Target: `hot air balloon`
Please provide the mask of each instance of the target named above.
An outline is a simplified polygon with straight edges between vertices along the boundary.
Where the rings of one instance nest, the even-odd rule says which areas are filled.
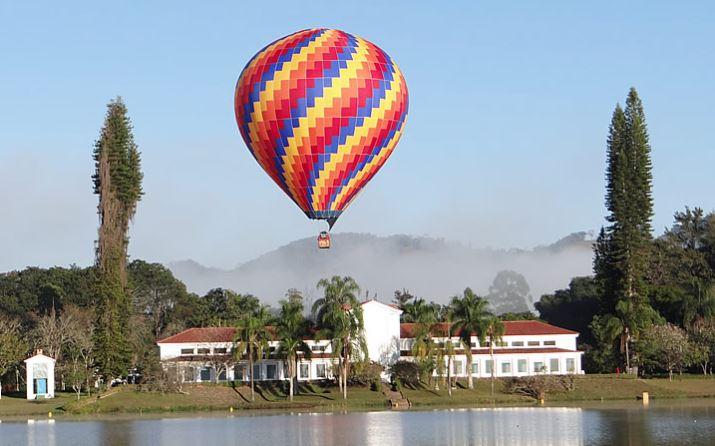
[[[310,219],[327,220],[330,229],[360,191],[384,164],[394,149],[404,129],[408,107],[408,91],[403,75],[392,59],[373,43],[342,31],[322,28],[300,31],[277,40],[261,50],[248,62],[237,81],[234,102],[237,125],[250,152],[264,170]]]

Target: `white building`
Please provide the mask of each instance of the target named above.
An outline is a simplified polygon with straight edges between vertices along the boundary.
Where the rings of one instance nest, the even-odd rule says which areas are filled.
[[[369,359],[380,364],[385,368],[396,361],[400,358],[400,316],[402,311],[394,306],[384,304],[376,300],[368,300],[362,304],[364,325],[364,334],[368,350]]]
[[[578,333],[539,321],[526,320],[522,321],[504,321],[504,336],[491,348],[489,338],[482,345],[475,335],[471,337],[472,368],[471,373],[473,377],[491,377],[495,365],[494,376],[501,377],[526,376],[540,374],[582,374],[581,359],[583,352],[577,351],[577,342]],[[453,333],[451,338],[445,336],[448,328],[447,324],[441,323],[431,327],[432,341],[442,345],[447,342],[452,342],[456,351],[452,359],[451,377],[467,377],[467,357],[458,333]],[[401,344],[401,358],[406,359],[413,359],[412,354],[416,324],[403,323],[400,330]]]
[[[40,398],[54,398],[55,390],[55,381],[54,377],[55,359],[54,359],[43,354],[42,350],[38,350],[34,356],[25,360],[26,366],[26,377],[27,389],[26,393],[28,401]]]
[[[472,337],[472,376],[477,377],[492,377],[492,367],[496,365],[495,376],[502,377],[541,374],[581,374],[581,353],[575,348],[578,333],[537,321],[505,321],[505,334],[490,354],[489,341],[481,345],[476,337]],[[234,346],[235,329],[231,327],[210,327],[206,328],[191,328],[157,342],[160,349],[160,358],[167,370],[174,370],[182,382],[195,382],[240,381],[249,379],[247,360],[235,361],[232,350]],[[399,359],[413,360],[412,349],[416,324],[400,323],[401,310],[373,299],[362,303],[368,358],[386,368]],[[319,380],[332,378],[332,367],[335,362],[329,341],[309,337],[304,340],[311,348],[310,360],[299,357],[297,377],[298,381]],[[279,344],[278,339],[269,341],[269,349],[261,360],[254,362],[254,380],[287,380],[287,372],[284,368],[284,360],[275,354]],[[456,334],[450,340],[455,343],[455,354],[452,358],[452,377],[467,377],[466,355]],[[439,344],[447,341],[445,324],[435,324],[431,329],[433,341]]]

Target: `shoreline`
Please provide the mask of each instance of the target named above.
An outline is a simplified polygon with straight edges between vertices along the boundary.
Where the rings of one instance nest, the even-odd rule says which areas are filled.
[[[89,413],[82,414],[68,413],[53,413],[52,418],[45,415],[13,415],[0,417],[0,423],[46,422],[65,421],[75,422],[92,421],[122,421],[172,419],[233,418],[293,415],[313,415],[379,412],[418,412],[488,410],[493,409],[571,409],[594,410],[639,410],[645,407],[639,400],[609,399],[611,400],[558,401],[542,404],[535,403],[531,404],[499,403],[488,405],[457,406],[453,405],[429,405],[414,407],[407,409],[392,409],[384,406],[368,407],[352,407],[341,410],[331,410],[325,407],[317,407],[301,409],[290,408],[250,409],[241,409],[230,412],[225,409],[195,410],[181,410],[136,412]],[[646,408],[655,409],[685,407],[715,407],[715,397],[675,397],[659,399],[650,403]]]
[[[107,417],[115,418],[145,416],[217,415],[222,413],[239,416],[251,416],[299,413],[334,413],[364,411],[403,410],[439,410],[518,407],[578,407],[610,405],[621,407],[642,405],[637,399],[643,391],[649,392],[652,406],[677,401],[715,401],[715,377],[685,376],[673,381],[660,378],[645,379],[607,375],[586,375],[577,378],[575,390],[548,394],[543,405],[531,398],[504,393],[501,382],[495,382],[495,394],[491,396],[489,380],[479,380],[474,389],[456,388],[450,398],[446,392],[427,389],[402,389],[403,394],[411,403],[410,409],[391,409],[383,392],[357,387],[348,389],[348,401],[342,401],[335,387],[317,387],[296,396],[292,404],[274,386],[262,385],[257,388],[255,403],[245,400],[246,389],[219,384],[187,386],[187,394],[150,392],[139,391],[130,386],[116,390],[112,394],[103,393],[99,399],[97,395],[76,400],[75,394],[59,393],[57,398],[40,402],[30,401],[7,395],[0,399],[0,421],[20,421],[24,419],[69,419]]]

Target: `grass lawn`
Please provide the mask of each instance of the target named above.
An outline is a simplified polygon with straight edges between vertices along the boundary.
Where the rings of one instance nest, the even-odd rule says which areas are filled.
[[[425,406],[471,406],[501,404],[532,404],[533,400],[520,396],[507,394],[503,392],[503,382],[497,379],[494,383],[494,393],[492,396],[491,387],[491,382],[487,379],[474,380],[474,389],[468,389],[466,381],[460,381],[456,388],[452,389],[452,393],[451,398],[446,388],[440,382],[440,390],[436,391],[431,388],[425,388],[415,389],[403,388],[402,392],[414,407]]]
[[[279,411],[302,410],[324,411],[358,409],[382,409],[388,406],[387,398],[381,392],[359,387],[348,388],[348,401],[343,400],[336,386],[301,385],[292,403],[287,400],[281,386],[274,384],[261,384],[256,386],[255,402],[251,402],[250,388],[246,386],[216,385],[185,385],[182,393],[139,392],[132,386],[112,389],[100,396],[83,397],[80,401],[76,401],[71,393],[58,393],[57,399],[42,401],[27,401],[19,395],[5,396],[0,401],[0,418],[14,416],[46,415],[50,410],[56,415],[65,414],[180,412],[224,410],[275,410]],[[574,391],[548,393],[545,400],[552,403],[563,402],[613,400],[634,400],[646,390],[652,399],[715,397],[715,379],[707,377],[687,376],[670,381],[664,378],[644,379],[612,375],[586,375],[576,377]],[[439,391],[425,388],[413,389],[403,388],[402,392],[414,407],[466,407],[500,405],[530,405],[536,403],[528,397],[506,394],[501,380],[496,380],[492,396],[490,379],[478,379],[473,390],[466,389],[466,382],[460,382],[450,397],[443,385]]]
[[[69,413],[159,412],[201,411],[234,409],[239,410],[255,409],[294,410],[316,409],[321,410],[368,408],[381,408],[387,406],[386,398],[380,392],[372,391],[368,388],[349,388],[347,402],[342,399],[337,387],[323,387],[315,385],[300,386],[300,394],[295,396],[293,402],[288,401],[285,394],[278,386],[270,384],[256,385],[255,402],[251,401],[250,388],[246,386],[233,388],[228,385],[188,385],[183,387],[184,393],[171,393],[139,392],[130,387],[115,389],[99,398],[93,397],[69,403],[64,408]]]
[[[649,392],[649,396],[654,399],[677,398],[702,398],[715,397],[715,379],[701,376],[686,376],[670,381],[664,378],[644,379],[612,375],[584,375],[575,378],[575,389],[571,391],[555,392],[546,394],[546,402],[573,401],[634,400],[645,392]],[[453,389],[451,398],[442,385],[440,392],[424,388],[415,390],[403,389],[404,394],[414,406],[470,406],[492,404],[533,404],[534,400],[527,397],[505,394],[502,380],[495,380],[494,394],[491,393],[491,384],[489,379],[474,380],[475,388],[471,390],[466,388],[466,382],[459,381],[458,388]]]
[[[0,419],[4,417],[13,416],[42,415],[47,416],[49,412],[57,413],[62,411],[60,408],[77,397],[74,393],[63,393],[57,392],[55,399],[27,401],[25,393],[3,394],[0,400]]]
[[[665,378],[644,379],[612,375],[585,375],[577,378],[575,391],[552,394],[548,399],[554,401],[606,400],[623,399],[634,399],[644,392],[648,392],[651,398],[682,398],[715,397],[715,378],[691,375],[680,378],[676,377],[672,382]]]

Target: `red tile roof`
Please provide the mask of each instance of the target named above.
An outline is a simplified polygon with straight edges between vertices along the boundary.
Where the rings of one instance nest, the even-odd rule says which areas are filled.
[[[228,343],[234,341],[236,334],[236,327],[198,327],[187,329],[181,332],[158,341],[156,343],[203,343],[224,342]],[[272,340],[277,340],[276,330],[275,326],[265,326]],[[317,340],[317,331],[311,328],[309,336],[304,336],[303,340]]]
[[[504,321],[505,329],[505,335],[539,335],[562,334],[579,334],[578,332],[570,330],[539,321],[531,320],[525,320],[523,321]]]
[[[504,321],[504,336],[531,335],[539,335],[578,334],[578,332],[573,331],[538,321],[530,320],[522,321]],[[414,332],[417,324],[411,323],[402,323],[400,327],[400,338],[410,338],[414,337]],[[432,326],[430,332],[436,336],[446,336],[448,324],[444,323],[437,323]],[[453,336],[458,336],[458,333],[454,333]]]
[[[161,340],[157,341],[157,343],[187,343],[210,342],[232,342],[234,339],[236,329],[233,327],[205,327],[201,328],[190,328],[179,333]]]
[[[202,328],[190,328],[172,336],[157,341],[157,343],[200,343],[223,342],[233,342],[236,330],[234,327],[204,327]],[[505,321],[505,336],[522,335],[545,335],[568,334],[578,334],[577,332],[565,329],[541,322],[537,321]],[[411,323],[402,323],[400,326],[400,338],[410,338],[414,337],[415,324]],[[445,323],[438,323],[433,325],[432,330],[432,334],[436,336],[445,336],[448,325]],[[266,327],[272,331],[274,327]],[[306,337],[306,339],[313,339],[313,337]],[[458,336],[455,332],[454,336]]]

